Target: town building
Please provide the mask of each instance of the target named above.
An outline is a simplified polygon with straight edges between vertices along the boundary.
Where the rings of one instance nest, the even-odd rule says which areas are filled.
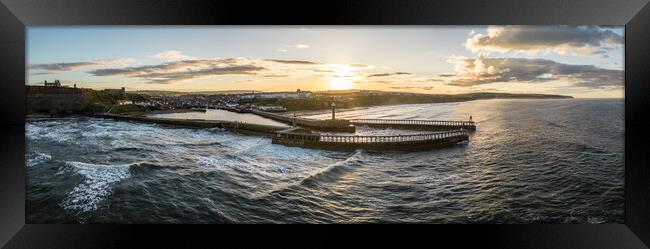
[[[116,100],[116,104],[119,105],[124,105],[133,104],[133,102],[129,100]]]
[[[118,95],[122,95],[125,94],[125,87],[121,87],[121,89],[104,89],[102,90],[106,93]]]
[[[253,99],[257,98],[262,99],[283,98],[299,99],[311,97],[311,92],[307,91],[301,91],[300,89],[296,89],[298,90],[294,92],[279,92],[257,93],[253,92],[250,94],[246,94],[240,95],[241,100],[242,99]]]
[[[61,84],[59,80],[55,80],[54,82],[47,82],[47,80],[44,81],[44,86],[49,87],[61,87]]]
[[[287,111],[286,107],[278,105],[266,105],[264,106],[258,106],[257,109],[261,111],[272,112],[282,112]]]

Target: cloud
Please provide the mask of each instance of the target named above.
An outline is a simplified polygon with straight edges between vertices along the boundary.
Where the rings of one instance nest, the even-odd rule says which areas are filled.
[[[335,73],[336,71],[332,69],[328,69],[318,68],[313,70],[315,71],[313,72],[326,73]]]
[[[417,79],[416,82],[443,82],[443,80],[439,78],[427,78],[423,79]]]
[[[33,64],[29,65],[29,70],[41,70],[57,72],[70,71],[75,71],[85,67],[91,67],[102,66],[106,67],[115,66],[125,66],[133,62],[133,59],[107,59],[105,60],[98,60],[82,62],[60,63]],[[33,73],[36,74],[41,74],[39,73]]]
[[[435,88],[432,86],[392,86],[391,89],[400,89],[398,90],[404,89],[408,90],[409,89],[428,90],[432,90]]]
[[[209,60],[187,60],[167,62],[157,65],[152,65],[133,67],[106,69],[99,69],[88,72],[96,76],[121,76],[144,79],[152,83],[159,83],[163,84],[174,83],[192,79],[220,75],[254,75],[267,69],[265,67],[256,65],[252,60],[245,58],[227,58],[229,59]]]
[[[411,75],[411,73],[405,72],[390,72],[388,73],[380,73],[367,75],[366,77],[370,78],[371,77],[385,77],[401,75]]]
[[[344,77],[353,80],[360,78],[364,75],[360,70],[369,70],[371,66],[356,64],[328,64],[305,60],[278,59],[268,58],[269,59],[244,57],[213,59],[183,59],[188,57],[176,52],[166,52],[156,54],[158,58],[165,59],[157,64],[128,66],[122,63],[107,60],[75,63],[57,63],[32,65],[33,68],[45,68],[53,70],[69,70],[93,66],[97,67],[87,71],[90,75],[98,77],[113,77],[132,78],[144,83],[168,84],[181,83],[188,80],[206,78],[218,76],[244,76],[268,78],[285,78]],[[31,72],[30,74],[40,73],[39,71]],[[106,65],[106,67],[98,67],[99,65]],[[113,67],[116,65],[123,65],[120,67]]]
[[[61,63],[39,64],[34,64],[29,66],[29,69],[41,70],[54,71],[73,71],[83,67],[86,67],[96,65],[95,63],[91,62],[76,62],[72,63]]]
[[[451,62],[455,64],[455,74],[446,74],[443,78],[448,85],[465,86],[470,86],[500,82],[523,82],[527,83],[544,82],[560,80],[567,81],[573,86],[595,88],[622,87],[624,74],[622,70],[618,70],[599,68],[592,65],[573,65],[555,62],[551,60],[543,59],[509,58],[485,58],[483,55],[476,58],[457,58]]]
[[[536,54],[542,52],[553,52],[563,55],[594,55],[603,54],[610,50],[618,47],[622,47],[624,40],[622,36],[610,30],[595,26],[488,26],[486,34],[477,33],[471,34],[464,44],[466,48],[474,52],[484,51],[491,52],[521,52],[531,54]]]
[[[263,77],[270,78],[282,78],[289,77],[289,75],[285,74],[265,74],[267,75],[263,75]]]
[[[266,61],[277,62],[275,63],[292,64],[304,64],[310,65],[320,64],[315,62],[310,61],[298,60],[289,60],[271,59],[266,59]]]
[[[179,83],[188,80],[216,76],[239,75],[244,75],[271,78],[306,77],[314,75],[315,71],[321,67],[328,67],[334,65],[302,60],[266,59],[242,57],[235,58],[211,59],[189,59],[183,60],[165,61],[159,64],[117,68],[105,68],[93,70],[88,72],[94,76],[117,76],[140,79],[145,82],[162,84]]]
[[[285,45],[284,47],[276,49],[276,51],[285,53],[289,51],[289,50],[296,49],[305,49],[310,47],[310,45],[306,44],[294,44],[292,45]]]
[[[363,83],[374,84],[392,84],[397,83],[397,82],[390,80],[374,80],[366,81],[362,80],[359,82]]]
[[[165,51],[152,55],[152,57],[158,59],[166,61],[170,61],[187,60],[195,59],[197,58],[191,56],[185,55],[180,51],[172,50],[167,50],[169,51]]]
[[[55,72],[33,72],[35,73],[30,73],[30,75],[35,75],[33,76],[40,75],[49,75],[53,73],[57,73]]]

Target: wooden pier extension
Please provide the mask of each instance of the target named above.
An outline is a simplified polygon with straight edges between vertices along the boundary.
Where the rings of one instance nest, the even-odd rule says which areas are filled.
[[[402,129],[421,130],[434,130],[438,131],[443,130],[455,130],[459,129],[474,130],[476,129],[475,123],[472,121],[447,121],[425,120],[409,120],[387,119],[350,119],[349,122],[356,126],[365,126],[378,128],[382,128],[386,127]]]
[[[445,147],[453,145],[463,141],[469,141],[469,132],[466,130],[443,131],[423,134],[403,135],[381,136],[352,136],[330,135],[323,135],[316,133],[298,132],[292,129],[278,132],[273,136],[272,143],[289,146],[331,150],[350,151],[361,149],[378,151],[383,150],[416,150]]]

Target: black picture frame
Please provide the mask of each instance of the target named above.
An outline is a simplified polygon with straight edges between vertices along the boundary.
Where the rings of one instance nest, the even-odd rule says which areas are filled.
[[[25,224],[25,157],[24,117],[25,47],[25,27],[44,25],[306,25],[475,25],[498,24],[547,25],[625,25],[625,224],[583,225],[530,224],[526,225],[446,225],[376,228],[370,233],[362,235],[358,231],[370,228],[312,227],[256,228],[255,237],[240,241],[246,244],[276,242],[281,232],[283,241],[289,239],[284,229],[299,230],[312,235],[297,236],[323,243],[335,243],[345,238],[354,238],[357,242],[364,241],[386,242],[404,247],[421,242],[438,245],[441,241],[452,242],[454,246],[471,245],[502,248],[646,248],[650,243],[650,149],[646,139],[649,134],[650,118],[646,114],[650,104],[650,5],[647,0],[552,0],[548,1],[518,0],[485,1],[475,0],[438,1],[422,0],[394,1],[380,0],[348,1],[338,0],[301,2],[293,1],[196,1],[62,0],[0,0],[0,120],[0,244],[7,248],[62,248],[135,247],[139,244],[151,246],[153,242],[165,245],[174,242],[183,247],[191,247],[212,239],[216,229],[220,230],[221,237],[244,233],[250,226],[224,226],[83,225]]]

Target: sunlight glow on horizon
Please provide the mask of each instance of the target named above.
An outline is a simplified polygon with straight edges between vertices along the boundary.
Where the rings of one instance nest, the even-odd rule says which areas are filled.
[[[332,90],[349,90],[354,88],[355,84],[350,79],[344,78],[329,78],[328,80],[330,81],[329,85]]]
[[[359,77],[357,74],[356,70],[352,67],[345,65],[332,65],[332,71],[331,75],[326,78],[329,82],[329,87],[332,90],[349,90],[354,88],[355,84],[354,80]]]
[[[445,26],[384,28],[378,27],[271,27],[222,28],[218,27],[79,27],[28,27],[27,51],[28,71],[25,84],[40,84],[57,79],[64,83],[95,89],[124,87],[128,90],[190,91],[220,91],[243,90],[268,91],[313,91],[358,89],[436,94],[483,92],[556,94],[584,98],[620,98],[624,97],[622,27],[521,26]]]

